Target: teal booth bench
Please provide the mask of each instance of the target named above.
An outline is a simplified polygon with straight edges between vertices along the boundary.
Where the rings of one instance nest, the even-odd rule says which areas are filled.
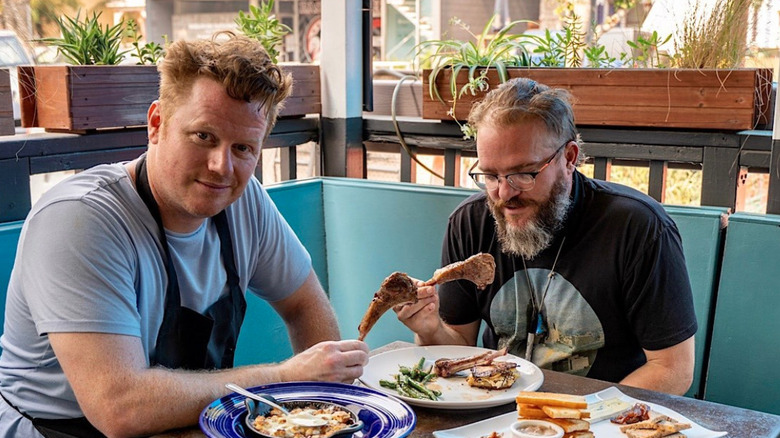
[[[780,216],[738,213],[730,216],[726,236],[715,314],[709,366],[704,395],[707,400],[776,414],[780,414]]]
[[[416,184],[379,182],[353,179],[318,178],[309,180],[286,182],[268,187],[268,191],[280,210],[312,255],[316,270],[337,314],[343,338],[356,338],[359,321],[383,279],[394,271],[403,271],[416,278],[428,278],[440,265],[441,244],[450,211],[475,191],[448,187],[423,186]],[[724,220],[727,210],[722,208],[666,206],[667,210],[677,223],[682,235],[687,265],[693,289],[699,329],[696,338],[696,365],[694,381],[687,396],[700,396],[706,349],[710,341],[711,310],[721,254]],[[268,304],[250,296],[249,308],[237,350],[237,362],[243,364],[282,360],[291,354],[284,325]],[[372,349],[396,340],[414,341],[412,333],[395,318],[392,313],[381,318],[365,340]],[[263,336],[263,342],[258,342],[258,336]]]
[[[693,385],[687,395],[773,413],[780,413],[780,372],[776,366],[780,355],[775,338],[780,331],[780,318],[777,309],[780,272],[780,216],[729,215],[729,226],[725,227],[727,210],[721,208],[665,206],[680,228],[700,331],[696,334],[696,367]],[[448,216],[461,201],[474,192],[465,189],[335,178],[317,178],[280,183],[268,187],[268,191],[279,209],[311,254],[315,270],[328,293],[344,338],[356,338],[358,324],[382,280],[393,271],[403,271],[416,278],[427,278],[439,267],[441,244]],[[268,304],[250,294],[247,313],[238,343],[236,365],[280,361],[292,354],[284,323]],[[0,224],[0,291],[5,292],[22,222]],[[382,317],[365,340],[372,349],[396,340],[412,341],[414,335],[391,314]]]

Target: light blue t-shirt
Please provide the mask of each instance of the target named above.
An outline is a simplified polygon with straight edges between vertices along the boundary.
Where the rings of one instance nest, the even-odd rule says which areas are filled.
[[[98,332],[140,337],[148,360],[155,347],[158,331],[162,320],[167,279],[156,223],[138,194],[123,164],[100,165],[77,174],[49,190],[33,208],[24,224],[8,289],[4,330],[0,340],[3,350],[0,360],[0,389],[8,400],[34,418],[75,418],[83,415],[49,343],[47,332]],[[226,210],[241,287],[270,302],[286,298],[302,285],[312,269],[311,258],[257,179],[252,178],[242,196]],[[182,296],[182,305],[202,313],[227,290],[225,270],[221,259],[219,238],[212,220],[208,219],[196,231],[186,234],[166,232]],[[0,436],[11,436],[12,419],[21,417],[0,399]]]

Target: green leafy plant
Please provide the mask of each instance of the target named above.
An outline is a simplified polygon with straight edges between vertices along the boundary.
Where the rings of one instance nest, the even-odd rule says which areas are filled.
[[[274,0],[268,0],[268,2],[261,3],[259,7],[250,4],[249,13],[239,10],[239,16],[234,20],[241,32],[245,35],[261,42],[261,43],[268,53],[273,63],[277,63],[279,54],[277,48],[282,42],[285,36],[291,32],[290,28],[278,20],[273,13]]]
[[[142,46],[141,41],[142,36],[139,31],[137,23],[133,19],[129,19],[126,24],[126,34],[132,41],[132,46],[135,48],[131,55],[138,59],[137,65],[156,65],[160,59],[162,59],[164,55],[164,47],[155,42],[148,42]],[[166,35],[162,35],[167,46],[168,40]]]
[[[606,68],[614,66],[617,62],[617,58],[610,56],[606,51],[606,47],[602,45],[594,45],[589,47],[584,48],[583,53],[589,67],[598,68]]]
[[[430,64],[431,72],[429,76],[429,93],[431,97],[444,102],[435,85],[437,77],[446,69],[452,69],[452,74],[449,86],[453,99],[450,114],[454,114],[454,110],[458,99],[463,93],[469,93],[473,95],[488,88],[487,73],[492,68],[496,70],[502,83],[508,80],[507,65],[516,66],[514,60],[518,57],[517,53],[526,51],[522,41],[529,38],[526,34],[510,34],[511,29],[516,25],[528,21],[524,20],[514,21],[506,25],[493,35],[490,33],[496,16],[492,16],[479,35],[472,33],[467,25],[456,18],[451,21],[455,24],[459,25],[471,35],[474,41],[444,40],[431,40],[420,43],[416,48],[418,57],[421,53],[427,53],[427,60]],[[456,81],[458,74],[463,68],[468,68],[468,82],[459,89]],[[462,131],[465,125],[461,125]]]
[[[561,32],[553,34],[547,29],[544,37],[534,36],[529,37],[536,43],[536,47],[532,52],[538,55],[532,63],[536,66],[557,67],[580,67],[582,64],[582,56],[581,52],[586,46],[584,41],[586,35],[581,29],[580,18],[573,14],[566,20]]]
[[[668,58],[668,55],[662,54],[657,48],[670,40],[673,35],[669,35],[662,40],[656,30],[651,35],[647,37],[639,36],[636,41],[628,41],[625,43],[637,53],[632,56],[622,54],[623,59],[629,66],[638,67],[666,67],[669,65],[663,63],[661,59]]]
[[[36,41],[55,46],[60,54],[73,64],[82,65],[115,65],[120,63],[128,51],[122,51],[120,46],[124,33],[124,21],[112,26],[102,26],[99,22],[100,13],[93,13],[91,17],[87,17],[81,22],[79,12],[75,18],[64,16],[56,20],[61,32],[62,36],[58,38],[44,38]]]

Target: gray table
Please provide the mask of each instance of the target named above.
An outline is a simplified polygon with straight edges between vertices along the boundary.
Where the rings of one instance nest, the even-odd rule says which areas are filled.
[[[553,371],[543,370],[544,382],[539,391],[556,392],[580,395],[587,395],[614,386],[624,393],[632,397],[664,406],[677,412],[708,429],[729,432],[728,437],[735,438],[780,438],[780,416],[716,403],[625,386],[612,383]],[[410,437],[431,437],[433,431],[461,426],[514,411],[517,406],[513,403],[497,407],[473,410],[447,410],[413,407],[417,417],[417,424]],[[160,435],[159,438],[185,438],[205,436],[197,429],[194,428]],[[372,355],[392,350],[413,346],[414,344],[398,341],[371,351]]]
[[[641,389],[553,371],[543,370],[544,382],[539,391],[556,392],[583,395],[594,393],[613,386],[631,397],[661,405],[680,413],[695,422],[711,430],[728,431],[728,437],[739,438],[780,437],[780,416],[716,403]],[[417,425],[409,437],[431,437],[433,431],[461,426],[516,410],[516,405],[513,403],[495,408],[472,410],[444,410],[416,407],[412,407],[418,416]],[[391,350],[412,346],[413,344],[402,342],[394,342],[372,351],[372,355]]]

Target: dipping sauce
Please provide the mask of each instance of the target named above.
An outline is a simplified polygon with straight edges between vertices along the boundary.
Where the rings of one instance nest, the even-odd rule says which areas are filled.
[[[524,425],[516,429],[520,432],[528,435],[544,437],[545,436],[554,436],[558,433],[550,427],[545,426],[543,425],[532,424],[528,425]]]
[[[564,430],[559,426],[553,423],[541,420],[527,419],[521,419],[512,425],[511,430],[513,435],[518,438],[534,438],[538,437],[561,438],[564,434]]]
[[[321,408],[309,407],[291,409],[290,413],[294,415],[305,412],[328,422],[321,426],[303,426],[289,422],[287,417],[281,412],[274,408],[265,416],[257,416],[254,421],[253,425],[257,432],[263,435],[271,437],[290,438],[306,438],[323,437],[328,436],[353,424],[353,419],[350,413],[344,410],[331,406]]]

